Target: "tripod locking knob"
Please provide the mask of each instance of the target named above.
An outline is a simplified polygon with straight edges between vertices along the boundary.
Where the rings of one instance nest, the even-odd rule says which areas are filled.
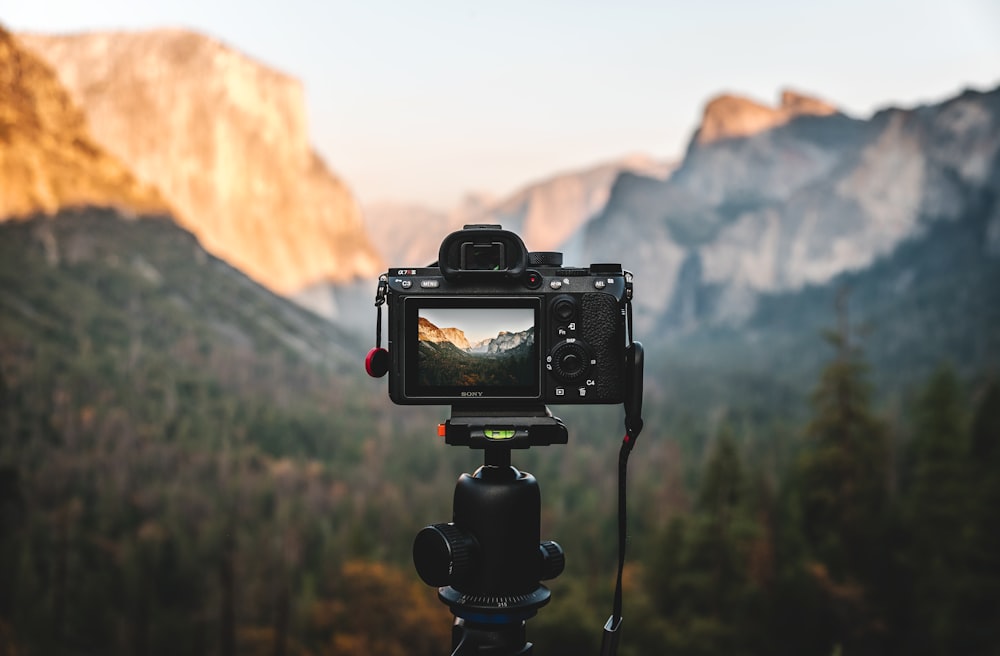
[[[413,561],[418,574],[425,583],[435,588],[450,585],[470,574],[474,569],[479,550],[479,545],[475,537],[451,523],[441,523],[424,527],[416,536],[413,546]]]
[[[565,565],[565,555],[563,550],[557,542],[553,541],[544,541],[539,544],[541,555],[541,580],[550,580],[556,578],[563,572]]]

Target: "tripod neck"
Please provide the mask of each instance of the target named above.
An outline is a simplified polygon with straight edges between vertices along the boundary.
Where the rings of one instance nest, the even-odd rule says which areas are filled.
[[[484,467],[495,467],[501,469],[510,469],[512,460],[511,457],[511,449],[509,448],[495,446],[493,447],[486,447],[484,451]]]

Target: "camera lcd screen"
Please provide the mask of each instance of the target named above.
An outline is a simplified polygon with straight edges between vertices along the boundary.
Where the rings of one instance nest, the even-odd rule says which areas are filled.
[[[537,298],[449,298],[407,299],[406,396],[412,398],[438,398],[456,400],[482,398],[539,398],[540,365],[535,334],[539,310]]]

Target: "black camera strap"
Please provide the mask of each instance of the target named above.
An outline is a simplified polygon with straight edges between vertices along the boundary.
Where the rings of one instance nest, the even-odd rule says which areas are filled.
[[[625,434],[620,448],[618,466],[618,566],[612,613],[604,626],[601,650],[601,656],[614,656],[617,652],[621,635],[622,617],[622,590],[627,538],[627,469],[628,459],[643,427],[643,421],[641,416],[643,385],[644,351],[641,343],[633,341],[632,294],[632,274],[626,271],[626,308],[627,330],[625,393],[624,405],[625,411]]]
[[[367,372],[371,377],[379,378],[385,375],[389,368],[389,353],[381,347],[382,323],[382,307],[385,303],[388,290],[388,276],[384,274],[379,277],[375,301],[376,312],[376,343],[375,348],[371,349],[366,357],[365,366]]]
[[[374,304],[377,310],[376,325],[376,348],[381,348],[382,322],[382,307],[385,303],[388,290],[388,277],[384,274],[380,276]]]

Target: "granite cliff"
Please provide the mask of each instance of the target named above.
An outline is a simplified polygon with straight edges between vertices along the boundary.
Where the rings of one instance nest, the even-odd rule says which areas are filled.
[[[824,284],[843,272],[862,270],[895,250],[904,241],[921,236],[933,222],[953,220],[968,213],[985,194],[996,193],[990,181],[1000,150],[1000,89],[989,92],[969,91],[939,104],[908,109],[885,109],[867,120],[849,118],[820,101],[785,95],[781,107],[770,111],[750,101],[721,98],[708,103],[703,120],[679,169],[665,182],[627,174],[619,178],[602,213],[587,226],[583,245],[588,257],[621,258],[638,275],[636,302],[647,320],[665,318],[673,328],[701,326],[707,321],[740,322],[754,312],[759,294],[796,290],[812,284]],[[1000,232],[999,215],[992,233]]]
[[[364,230],[360,209],[346,185],[334,175],[309,144],[302,87],[298,81],[249,58],[206,36],[182,30],[157,30],[145,32],[94,33],[65,36],[19,35],[25,45],[53,66],[74,101],[82,107],[97,142],[123,161],[143,184],[155,185],[173,206],[178,223],[196,235],[204,247],[274,291],[287,295],[317,281],[342,281],[375,274],[383,267]]]
[[[53,214],[63,207],[97,206],[112,207],[125,214],[165,213],[167,205],[156,189],[139,181],[120,160],[106,151],[92,136],[82,112],[59,82],[56,73],[44,62],[25,49],[16,37],[0,27],[0,181],[0,220],[28,217],[37,214]]]

